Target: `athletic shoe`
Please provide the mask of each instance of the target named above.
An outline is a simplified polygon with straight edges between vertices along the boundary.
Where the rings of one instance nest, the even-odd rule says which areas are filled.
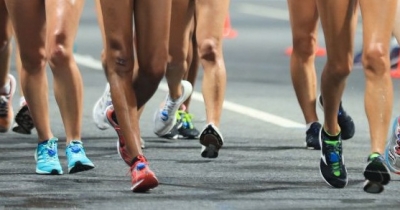
[[[31,117],[29,109],[27,103],[25,102],[20,108],[18,112],[15,117],[15,122],[13,127],[12,130],[17,133],[22,134],[31,134],[31,130],[35,127],[33,121],[32,117]]]
[[[195,139],[199,137],[200,133],[194,126],[192,122],[193,116],[194,115],[190,114],[183,110],[179,110],[178,113],[180,117],[182,124],[182,125],[179,129],[179,137],[182,138],[191,139]]]
[[[321,124],[318,122],[313,122],[310,127],[306,132],[306,142],[305,140],[306,148],[309,149],[319,150],[321,149],[319,141],[319,135],[321,128]]]
[[[140,155],[136,157],[131,161],[133,163],[130,169],[131,174],[132,184],[131,190],[134,192],[145,192],[158,186],[158,180],[153,171],[150,170],[147,159],[142,155]]]
[[[85,153],[85,148],[84,150],[83,143],[79,140],[74,140],[70,142],[70,143],[66,148],[66,154],[68,165],[68,171],[70,174],[79,172],[89,170],[94,168],[94,164],[88,159]]]
[[[223,137],[216,126],[212,124],[207,124],[209,125],[206,125],[200,136],[200,143],[202,146],[201,152],[201,156],[205,158],[217,158],[218,156],[219,149],[223,146],[224,140],[223,142]]]
[[[341,129],[341,138],[342,140],[346,140],[350,139],[354,136],[355,132],[355,125],[351,116],[347,114],[342,105],[342,103],[340,103],[338,115],[338,123]],[[323,110],[323,103],[321,95],[320,94],[319,99],[318,98],[320,108]]]
[[[97,101],[93,108],[92,114],[93,120],[97,127],[102,130],[108,129],[110,126],[107,121],[105,114],[106,108],[111,105],[112,105],[112,101],[110,91],[110,86],[108,82],[106,85],[106,87],[102,95]]]
[[[348,184],[347,172],[346,168],[344,164],[344,159],[342,155],[342,142],[339,136],[336,140],[328,136],[321,127],[320,134],[321,155],[320,166],[320,173],[325,182],[331,186],[337,188],[343,188]]]
[[[59,161],[57,145],[58,139],[53,137],[53,138],[38,144],[35,154],[36,166],[36,172],[37,174],[54,175],[59,175],[63,174],[62,168]]]
[[[13,75],[9,74],[8,76],[10,84],[10,90],[9,94],[5,95],[0,95],[0,132],[3,133],[7,132],[10,128],[11,127],[14,115],[13,111],[12,102],[12,98],[15,92],[16,86],[16,81]]]
[[[370,193],[381,193],[384,189],[384,185],[388,184],[390,180],[390,173],[386,166],[384,162],[385,162],[384,158],[378,153],[372,153],[368,158],[368,162],[364,170],[364,176],[366,180],[364,184],[364,191]]]
[[[171,130],[166,134],[160,137],[163,138],[170,139],[174,139],[174,140],[178,139],[180,135],[179,134],[179,130],[182,126],[182,121],[181,123],[180,119],[177,119],[177,121]]]
[[[126,150],[125,145],[125,140],[121,129],[118,123],[114,109],[112,105],[111,105],[106,108],[106,118],[108,122],[115,130],[118,136],[117,146],[117,150],[120,157],[128,166],[131,166],[131,162],[133,158],[132,158]],[[144,142],[142,138],[141,139],[141,147],[143,150],[144,146]]]
[[[394,122],[392,128],[392,134],[390,139],[389,140],[385,149],[385,157],[386,163],[389,169],[393,172],[400,175],[400,117],[397,117]]]
[[[182,89],[182,93],[181,97],[174,101],[170,98],[169,93],[167,96],[165,100],[165,104],[163,109],[157,109],[154,116],[154,133],[158,136],[162,136],[166,134],[172,129],[176,122],[176,113],[181,105],[182,105],[191,94],[193,89],[191,83],[187,81],[183,80],[181,82]]]

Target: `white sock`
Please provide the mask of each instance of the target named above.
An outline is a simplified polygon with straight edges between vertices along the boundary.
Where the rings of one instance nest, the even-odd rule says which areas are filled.
[[[306,131],[308,131],[313,123],[317,122],[316,120],[315,122],[307,123],[306,126]]]
[[[11,91],[10,80],[8,80],[5,86],[0,89],[1,94],[8,95],[10,92]]]
[[[22,106],[23,106],[26,101],[24,96],[21,96],[19,100],[19,105]]]

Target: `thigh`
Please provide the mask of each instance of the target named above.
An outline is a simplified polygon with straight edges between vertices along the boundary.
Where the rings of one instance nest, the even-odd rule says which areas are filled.
[[[133,21],[132,17],[133,13],[133,0],[100,0],[100,3],[102,15],[101,14],[103,25],[104,35],[103,39],[105,43],[104,47],[106,56],[107,62],[112,62],[111,65],[115,65],[117,61],[111,61],[110,58],[119,58],[118,64],[123,65],[128,65],[133,66]]]
[[[84,4],[84,0],[45,0],[46,19],[47,21],[46,25],[47,29],[47,35],[46,33],[47,41],[46,46],[51,49],[57,47],[58,44],[62,44],[64,48],[69,49],[72,53],[73,44],[77,31],[81,14],[83,9]]]
[[[290,20],[292,33],[293,37],[316,36],[317,30],[318,16],[319,18],[316,2],[316,0],[287,0],[288,4]]]
[[[225,19],[227,17],[228,13],[230,0],[196,0],[196,20],[197,26],[196,33],[197,43],[201,44],[204,39],[214,39],[218,46],[216,47],[220,48],[222,47],[223,31]]]
[[[17,42],[20,50],[20,54],[22,61],[29,54],[34,53],[38,55],[43,55],[45,35],[45,17],[44,2],[41,0],[5,0],[6,4],[12,23]]]
[[[357,1],[351,0],[317,0],[318,9],[324,33],[327,51],[328,59],[334,61],[334,64],[343,64],[352,61],[354,44],[354,36],[356,25]]]
[[[362,15],[363,25],[363,39],[364,49],[368,48],[368,44],[377,43],[380,45],[382,52],[389,52],[389,45],[392,34],[397,5],[397,0],[360,0],[360,7]]]
[[[135,28],[137,43],[137,54],[139,65],[151,62],[166,62],[168,58],[168,46],[170,29],[171,11],[171,0],[136,0],[134,8],[135,24]]]

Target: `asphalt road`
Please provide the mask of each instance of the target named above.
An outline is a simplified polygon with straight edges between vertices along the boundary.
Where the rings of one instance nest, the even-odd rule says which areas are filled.
[[[34,150],[36,146],[36,134],[25,136],[10,132],[0,136],[0,209],[189,209],[351,209],[397,209],[400,203],[398,199],[399,177],[393,175],[390,183],[382,194],[374,195],[364,193],[362,189],[363,181],[362,171],[369,151],[369,130],[363,106],[364,88],[364,76],[360,67],[356,67],[349,78],[343,99],[345,108],[356,122],[356,133],[353,139],[344,142],[344,153],[349,176],[349,185],[344,189],[335,189],[328,187],[319,175],[319,152],[304,149],[305,132],[303,118],[292,87],[289,72],[289,58],[283,53],[292,43],[285,0],[232,0],[230,13],[233,26],[238,32],[238,38],[225,40],[225,56],[228,74],[228,82],[225,107],[220,128],[225,137],[225,145],[216,161],[200,158],[200,146],[197,140],[168,140],[157,138],[152,132],[152,120],[153,112],[166,94],[165,82],[147,105],[141,121],[142,136],[146,143],[145,153],[160,182],[160,186],[149,193],[133,194],[130,190],[130,179],[127,168],[116,153],[116,135],[113,130],[99,131],[94,124],[91,116],[93,104],[102,93],[106,79],[99,66],[101,39],[95,16],[93,1],[87,1],[76,41],[76,54],[85,85],[83,140],[88,154],[97,167],[93,170],[72,175],[66,174],[60,176],[40,176],[35,174]],[[200,130],[205,124],[204,104],[201,100],[201,88],[202,72],[200,71],[191,108],[195,118],[195,124]],[[58,109],[52,92],[50,92],[50,110],[53,133],[63,142],[65,136]],[[60,158],[66,172],[65,145],[60,143],[59,150]],[[320,57],[315,61],[319,77],[326,57]],[[400,113],[399,101],[396,97],[393,118]],[[356,48],[360,49],[361,35],[359,30],[356,37]],[[395,96],[400,96],[397,80]],[[324,46],[323,37],[319,37],[320,46]],[[15,96],[14,107],[18,108],[18,100]],[[17,75],[13,65],[10,73]]]

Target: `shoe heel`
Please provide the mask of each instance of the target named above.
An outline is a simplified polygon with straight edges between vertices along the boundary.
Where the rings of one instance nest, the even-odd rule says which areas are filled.
[[[367,180],[366,180],[364,184],[363,190],[368,193],[378,194],[379,193],[383,192],[384,188],[382,184],[380,183]]]

